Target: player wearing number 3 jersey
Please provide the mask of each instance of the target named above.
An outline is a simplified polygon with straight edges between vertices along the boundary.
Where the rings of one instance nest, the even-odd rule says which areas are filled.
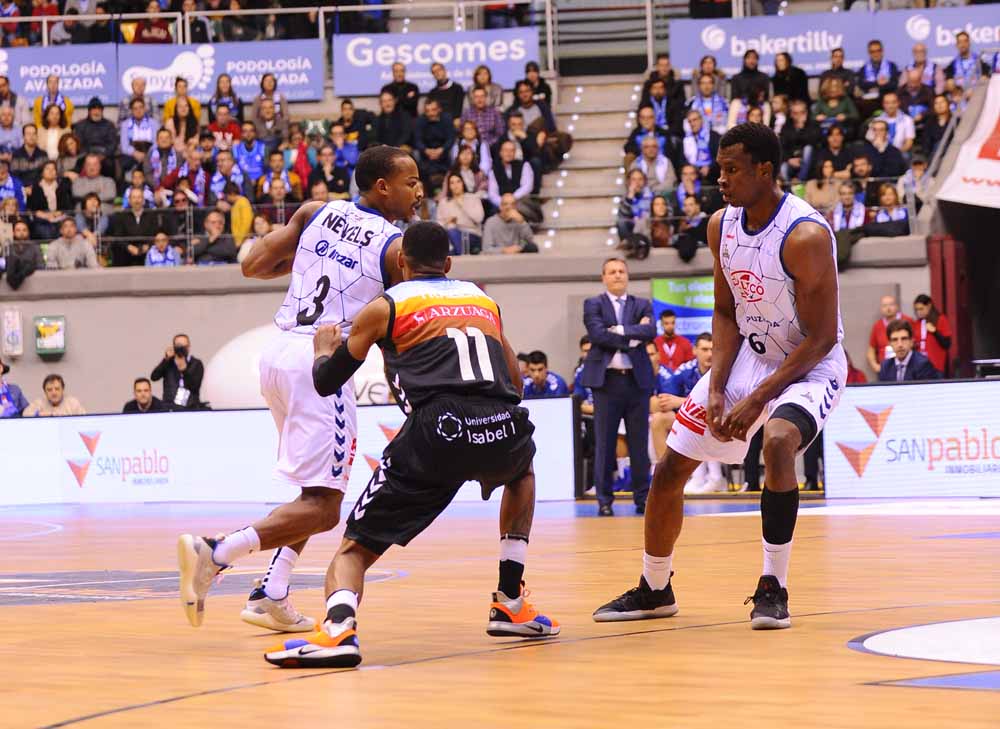
[[[848,371],[843,348],[834,234],[823,217],[807,203],[778,189],[774,177],[781,161],[780,143],[772,130],[760,124],[740,124],[721,138],[718,159],[721,170],[719,183],[728,207],[711,216],[708,238],[714,257],[713,366],[694,388],[678,412],[667,441],[667,451],[656,467],[645,515],[645,547],[643,575],[638,586],[599,608],[593,615],[598,622],[663,617],[678,612],[670,582],[673,550],[683,522],[683,485],[701,461],[741,462],[751,438],[763,426],[766,482],[761,498],[764,565],[752,602],[751,624],[754,629],[790,627],[786,584],[792,537],[798,509],[798,484],[794,468],[795,456],[816,438],[840,398]]]
[[[361,309],[402,277],[396,263],[401,233],[390,221],[410,218],[423,197],[417,167],[409,154],[397,148],[382,146],[363,152],[354,173],[362,196],[357,204],[348,201],[312,202],[300,207],[288,224],[257,242],[242,266],[247,277],[268,279],[292,273],[288,293],[274,321],[282,332],[266,347],[260,358],[261,392],[270,409],[279,434],[278,459],[274,477],[277,482],[301,489],[299,499],[278,508],[261,521],[215,540],[183,534],[178,541],[182,602],[191,625],[201,625],[206,594],[215,575],[235,560],[254,551],[277,548],[263,581],[253,590],[241,616],[248,623],[278,631],[306,632],[316,627],[314,621],[297,613],[288,601],[290,573],[308,538],[336,526],[355,451],[356,425],[354,391],[351,382],[322,398],[312,385],[312,335],[321,324],[338,324],[346,337]]]

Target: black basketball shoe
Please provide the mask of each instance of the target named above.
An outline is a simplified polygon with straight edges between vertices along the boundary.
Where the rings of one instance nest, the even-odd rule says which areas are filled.
[[[594,621],[603,622],[626,621],[670,617],[679,612],[670,582],[663,590],[651,590],[644,577],[641,577],[638,587],[632,588],[618,597],[597,609],[593,614]]]
[[[752,630],[782,629],[792,627],[788,607],[788,594],[787,589],[781,587],[776,577],[769,575],[765,575],[760,577],[756,591],[753,596],[747,598],[743,604],[748,604],[752,601],[754,605],[750,615]]]

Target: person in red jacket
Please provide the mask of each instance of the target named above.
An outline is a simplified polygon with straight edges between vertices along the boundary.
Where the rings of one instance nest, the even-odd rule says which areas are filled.
[[[914,324],[913,320],[900,311],[896,296],[886,295],[881,298],[880,309],[881,316],[872,326],[866,357],[867,363],[873,372],[878,373],[880,369],[882,360],[887,356],[893,357],[894,353],[890,347],[886,328],[893,319],[902,319]]]
[[[660,364],[668,369],[672,373],[683,364],[694,358],[693,346],[687,337],[675,334],[676,324],[676,315],[673,310],[667,309],[660,314],[660,321],[663,334],[657,337],[654,341],[659,352]]]
[[[925,294],[921,294],[914,299],[914,310],[917,320],[914,326],[915,342],[918,351],[927,357],[935,368],[944,375],[948,375],[948,353],[952,340],[952,328],[946,316],[938,311],[931,297]]]

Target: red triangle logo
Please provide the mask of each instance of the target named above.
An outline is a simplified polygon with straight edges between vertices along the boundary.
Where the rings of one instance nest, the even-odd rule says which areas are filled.
[[[380,423],[379,427],[382,431],[387,441],[392,441],[396,436],[401,428],[388,426]]]
[[[78,434],[92,457],[95,452],[102,433],[98,431],[92,431],[90,432],[79,432]]]
[[[882,432],[893,409],[892,405],[888,406],[874,406],[881,409],[867,409],[857,406],[856,407],[859,413],[871,429],[878,439]]]
[[[364,457],[370,469],[374,472],[380,465],[380,458],[371,456],[366,454],[365,453]]]
[[[843,454],[846,459],[855,471],[858,477],[862,477],[864,472],[879,441],[875,441],[868,444],[846,443],[837,442],[836,444]]]
[[[83,484],[88,472],[91,459],[76,459],[75,460],[67,459],[67,463],[78,483],[78,486],[82,488]]]

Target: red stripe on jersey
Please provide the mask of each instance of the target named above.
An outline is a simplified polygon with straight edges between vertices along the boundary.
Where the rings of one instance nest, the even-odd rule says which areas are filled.
[[[459,318],[468,320],[477,319],[484,320],[490,324],[492,329],[499,333],[501,328],[498,315],[488,308],[475,304],[433,304],[397,317],[393,327],[393,336],[398,337],[402,336],[421,326],[439,318]]]
[[[705,425],[700,425],[686,415],[683,410],[677,411],[676,422],[686,427],[698,435],[703,436],[705,432]]]

